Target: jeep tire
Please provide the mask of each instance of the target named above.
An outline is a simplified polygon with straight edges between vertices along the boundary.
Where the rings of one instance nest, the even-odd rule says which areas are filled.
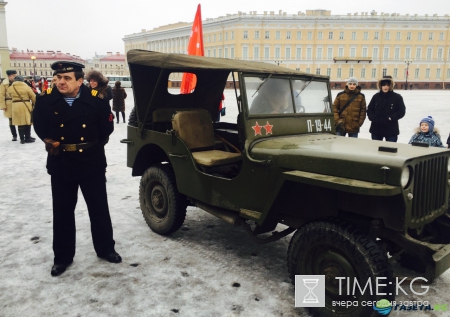
[[[187,204],[186,198],[178,192],[174,174],[171,168],[163,165],[149,167],[143,175],[140,182],[139,193],[140,206],[145,220],[150,228],[155,232],[162,235],[168,235],[178,230],[182,225],[185,219]]]
[[[362,306],[361,301],[377,301],[384,299],[392,301],[395,297],[392,285],[394,286],[391,267],[388,263],[386,255],[373,240],[365,235],[353,225],[337,219],[332,220],[311,222],[298,229],[291,239],[288,250],[287,258],[289,274],[293,284],[295,284],[295,275],[325,275],[325,307],[309,308],[313,316],[347,316],[351,317],[370,316],[379,316],[378,312],[371,306]],[[354,295],[347,295],[347,286],[350,279],[350,293],[352,294],[355,278],[363,291],[369,278],[371,279],[373,295],[370,295],[369,286],[362,295],[356,285],[356,291]],[[337,305],[332,305],[332,301],[359,301],[357,306],[348,307]],[[386,287],[378,287],[378,293],[384,293],[388,295],[376,295],[376,277],[387,277],[382,279],[380,284],[386,284]],[[342,295],[339,295],[339,282],[343,283],[341,287]],[[349,279],[339,280],[335,277],[345,277],[351,278]]]

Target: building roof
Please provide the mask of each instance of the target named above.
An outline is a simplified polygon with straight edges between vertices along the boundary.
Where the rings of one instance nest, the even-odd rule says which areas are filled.
[[[125,54],[120,54],[118,51],[117,53],[113,55],[111,52],[107,52],[107,56],[103,57],[104,58],[99,59],[99,61],[104,62],[109,61],[116,62],[125,61],[126,57]]]
[[[41,60],[56,61],[60,60],[75,61],[83,63],[86,62],[78,56],[74,55],[70,55],[70,53],[63,53],[60,51],[39,51],[35,52],[31,51],[26,52],[22,51],[18,51],[17,49],[13,49],[10,55],[10,60],[31,60],[31,56],[35,56],[37,60]]]

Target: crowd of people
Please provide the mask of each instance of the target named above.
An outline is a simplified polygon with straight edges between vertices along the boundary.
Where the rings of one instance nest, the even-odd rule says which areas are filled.
[[[357,138],[361,127],[367,117],[371,123],[369,131],[373,140],[392,142],[397,142],[400,133],[398,121],[404,117],[406,112],[406,108],[402,96],[394,91],[395,82],[391,76],[386,75],[378,81],[378,92],[374,94],[367,106],[364,94],[361,93],[361,88],[356,77],[350,77],[347,81],[344,91],[338,93],[333,103],[333,111],[337,135]],[[444,147],[440,138],[439,130],[434,128],[434,120],[431,115],[419,121],[419,125],[408,144],[423,143],[433,147]],[[447,141],[447,147],[450,147],[450,135]]]

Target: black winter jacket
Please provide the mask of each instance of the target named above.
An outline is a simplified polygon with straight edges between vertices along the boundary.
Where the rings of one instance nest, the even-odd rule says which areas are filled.
[[[396,136],[400,134],[398,120],[404,117],[406,110],[402,96],[392,91],[385,93],[380,91],[373,96],[368,106],[367,113],[368,117],[371,122],[370,133],[383,137]]]

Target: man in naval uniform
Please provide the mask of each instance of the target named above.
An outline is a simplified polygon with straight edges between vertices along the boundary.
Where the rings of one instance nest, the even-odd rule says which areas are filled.
[[[77,202],[78,188],[80,188],[86,202],[91,223],[91,230],[94,248],[98,257],[113,263],[120,263],[122,259],[114,248],[113,232],[108,205],[105,178],[106,159],[104,147],[114,129],[113,117],[108,102],[95,90],[91,90],[83,84],[84,76],[83,65],[75,62],[59,61],[51,65],[57,76],[57,87],[46,89],[37,100],[33,115],[34,128],[39,138],[43,140],[48,153],[46,169],[51,176],[51,182],[53,202],[53,240],[54,264],[51,270],[51,276],[61,275],[72,262],[75,254],[76,233],[74,212]]]

